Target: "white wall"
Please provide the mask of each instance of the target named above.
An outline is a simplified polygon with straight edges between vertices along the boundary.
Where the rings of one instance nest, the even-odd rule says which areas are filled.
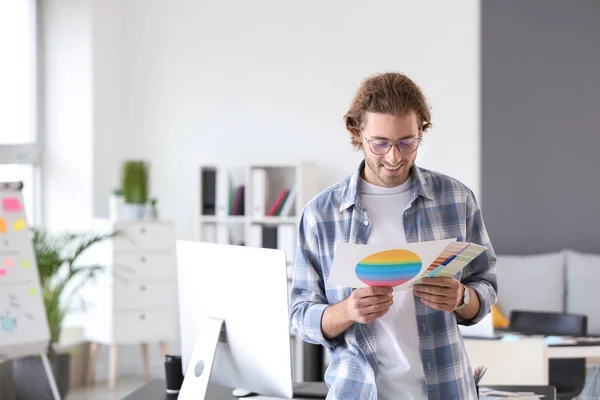
[[[43,108],[44,112],[43,191],[43,224],[50,229],[69,229],[80,226],[81,221],[92,214],[93,182],[91,178],[93,169],[92,157],[93,151],[92,96],[93,92],[92,77],[92,47],[91,0],[49,0],[41,3],[43,7],[43,81],[44,87]]]
[[[191,0],[130,0],[125,3],[123,21],[123,91],[125,156],[148,158],[152,163],[152,187],[160,202],[162,215],[176,220],[181,238],[194,238],[195,189],[198,163],[231,161],[243,163],[258,160],[289,161],[316,160],[322,169],[321,186],[325,186],[353,172],[361,156],[350,147],[342,118],[361,79],[371,73],[389,70],[405,72],[422,87],[431,104],[435,128],[429,133],[417,159],[420,165],[442,171],[462,180],[479,194],[479,2],[407,1],[330,1],[326,2],[234,1],[202,2]]]
[[[122,43],[123,39],[122,22],[123,9],[122,0],[93,0],[92,23],[93,73],[93,147],[94,151],[92,180],[94,193],[93,204],[94,216],[103,218],[108,217],[108,196],[120,183],[120,168],[123,147],[121,135],[126,134],[122,128],[123,119],[122,94],[123,84]]]

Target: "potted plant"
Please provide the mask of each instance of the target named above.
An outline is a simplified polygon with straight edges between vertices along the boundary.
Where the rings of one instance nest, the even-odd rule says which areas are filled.
[[[56,348],[60,337],[63,321],[68,314],[77,308],[72,306],[76,296],[81,289],[91,282],[104,270],[105,266],[99,265],[79,265],[78,261],[83,253],[91,247],[107,239],[116,236],[117,232],[102,234],[90,232],[68,232],[57,234],[52,234],[43,229],[31,228],[33,245],[37,262],[41,287],[50,333],[50,340],[47,353],[53,370],[61,398],[65,398],[69,385],[71,355],[67,353],[59,353]],[[29,356],[13,360],[13,384],[17,399],[34,399],[38,400],[53,399],[40,356]],[[80,305],[85,309],[85,303],[81,301]]]
[[[149,167],[146,162],[137,160],[130,160],[123,163],[121,174],[121,188],[123,191],[125,204],[123,210],[123,217],[128,220],[144,218],[148,199],[148,179]]]

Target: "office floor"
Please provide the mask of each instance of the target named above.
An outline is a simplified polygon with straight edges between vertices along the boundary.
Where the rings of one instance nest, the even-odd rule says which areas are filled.
[[[144,380],[140,377],[123,377],[117,381],[116,386],[114,390],[108,389],[106,381],[97,382],[92,388],[79,388],[72,391],[68,394],[68,400],[120,400],[122,399],[145,384]]]

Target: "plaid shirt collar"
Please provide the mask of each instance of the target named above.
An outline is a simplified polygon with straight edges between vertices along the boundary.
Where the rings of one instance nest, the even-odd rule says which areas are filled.
[[[350,178],[348,185],[345,189],[339,210],[342,211],[354,205],[360,206],[360,198],[358,188],[360,175],[365,167],[365,160],[362,160],[358,168]],[[418,167],[413,164],[410,171],[413,181],[411,203],[420,196],[422,196],[430,200],[433,200],[433,192],[431,186],[424,178],[422,173]]]

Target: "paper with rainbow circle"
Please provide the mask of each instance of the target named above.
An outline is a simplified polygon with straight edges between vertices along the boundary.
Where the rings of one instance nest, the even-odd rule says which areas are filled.
[[[401,244],[397,246],[355,244],[351,243],[336,243],[334,258],[328,281],[332,285],[356,288],[372,286],[390,286],[397,290],[406,290],[419,283],[423,277],[453,277],[471,261],[485,251],[486,247],[472,243],[458,242],[454,239],[441,240]]]

